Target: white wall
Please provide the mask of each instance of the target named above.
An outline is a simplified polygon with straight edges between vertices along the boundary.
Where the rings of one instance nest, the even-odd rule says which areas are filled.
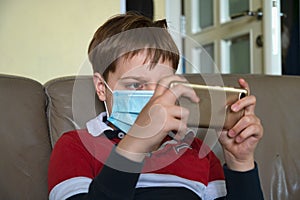
[[[25,76],[36,80],[43,83],[53,78],[69,75],[76,75],[81,65],[87,59],[87,51],[88,45],[96,29],[111,16],[120,12],[120,0],[90,0],[86,1],[82,0],[53,0],[49,1],[41,0],[0,0],[0,73]],[[155,0],[155,17],[160,18],[164,17],[164,1]]]

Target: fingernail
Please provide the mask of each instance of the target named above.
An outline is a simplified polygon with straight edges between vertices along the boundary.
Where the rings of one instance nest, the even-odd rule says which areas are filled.
[[[242,138],[238,136],[236,139],[236,142],[239,143],[242,141]]]
[[[231,106],[232,111],[236,111],[235,112],[238,110],[238,106],[234,104]]]
[[[230,137],[234,137],[235,136],[235,132],[231,129],[232,130],[229,130],[228,134]]]

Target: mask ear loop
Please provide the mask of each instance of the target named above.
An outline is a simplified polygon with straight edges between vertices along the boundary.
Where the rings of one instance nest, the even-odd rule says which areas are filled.
[[[109,114],[106,101],[107,100],[103,101],[106,112],[107,117],[108,119],[110,115]],[[113,92],[104,79],[103,82],[105,85],[109,90],[113,95]]]
[[[109,118],[109,114],[107,106],[106,100],[102,103],[104,103],[105,111],[106,109],[106,114],[107,118]]]

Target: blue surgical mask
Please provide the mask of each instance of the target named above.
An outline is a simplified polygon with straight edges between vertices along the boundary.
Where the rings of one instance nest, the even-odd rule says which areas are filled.
[[[150,90],[114,90],[116,91],[112,91],[113,96],[113,100],[112,111],[110,115],[107,120],[115,126],[124,132],[127,133],[131,127],[134,123],[138,116],[141,111],[148,102],[153,95],[154,91]]]

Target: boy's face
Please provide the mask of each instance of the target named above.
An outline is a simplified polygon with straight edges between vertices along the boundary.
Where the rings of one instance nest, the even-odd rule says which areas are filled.
[[[155,67],[149,68],[150,64],[150,60],[145,60],[147,56],[146,51],[142,51],[134,56],[126,59],[120,58],[116,65],[116,69],[115,72],[109,72],[108,76],[107,81],[108,86],[113,90],[154,90],[158,82],[164,77],[168,76],[173,75],[175,71],[172,66],[170,61],[159,61]],[[112,103],[112,94],[107,88],[102,85],[103,95],[99,96],[97,84],[95,84],[98,95],[100,100],[107,102],[107,106],[109,113],[111,113]]]

